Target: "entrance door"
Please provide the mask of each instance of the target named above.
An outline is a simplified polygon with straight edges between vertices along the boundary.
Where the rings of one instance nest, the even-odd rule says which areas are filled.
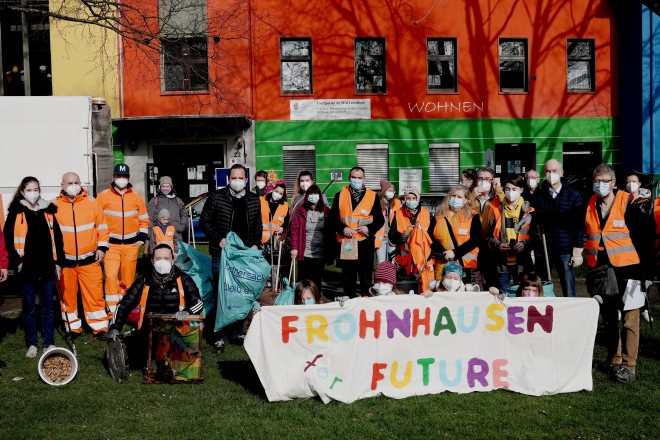
[[[592,175],[593,171],[602,161],[602,142],[563,142],[563,161],[564,175],[567,180],[572,186],[580,191],[584,196],[588,197],[592,191]]]
[[[532,169],[536,169],[536,143],[511,143],[509,144],[495,144],[495,172],[497,176],[505,177],[509,174],[523,174]]]
[[[186,203],[204,193],[215,189],[215,168],[224,168],[225,144],[221,144],[169,145],[153,147],[154,159],[154,164],[158,169],[158,177],[167,176],[171,177],[178,196]]]

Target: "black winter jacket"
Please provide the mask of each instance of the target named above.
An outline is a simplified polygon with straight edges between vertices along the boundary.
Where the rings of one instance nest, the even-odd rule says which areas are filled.
[[[219,244],[222,239],[226,238],[229,232],[233,230],[232,224],[233,218],[233,209],[232,198],[229,187],[226,187],[215,191],[210,194],[205,204],[201,214],[199,224],[202,230],[209,239],[209,250],[212,256],[218,256],[221,251]],[[246,191],[244,198],[246,199],[246,213],[248,224],[248,234],[249,238],[248,242],[244,243],[248,247],[261,245],[262,232],[261,202],[259,197],[252,192]]]
[[[161,285],[160,277],[153,271],[146,275],[140,275],[128,289],[118,306],[110,329],[121,330],[128,316],[134,308],[139,305],[145,283],[150,287],[145,310],[145,314],[150,313],[171,314],[179,311],[179,293],[176,279],[181,277],[185,298],[185,310],[192,314],[200,314],[203,308],[203,304],[197,286],[191,277],[181,271],[178,267],[174,266],[172,275],[164,285]]]

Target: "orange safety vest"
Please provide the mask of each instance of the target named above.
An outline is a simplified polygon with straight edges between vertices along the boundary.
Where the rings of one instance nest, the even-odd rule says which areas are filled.
[[[480,201],[476,198],[474,199],[473,204],[476,213],[480,213],[481,222],[482,226],[482,243],[486,238],[487,234],[489,225],[489,220],[493,215],[497,224],[500,220],[499,215],[500,200],[498,196],[496,196],[491,199],[485,202],[484,209],[483,213],[480,210]]]
[[[140,300],[139,306],[140,308],[140,315],[138,323],[138,329],[140,329],[142,325],[146,308],[147,299],[149,290],[149,286],[145,283]],[[185,294],[182,282],[180,277],[176,278],[179,294],[179,311],[184,310],[185,306]]]
[[[452,218],[444,217],[437,221],[433,234],[436,239],[442,244],[445,249],[450,250],[456,249],[453,242],[445,219],[448,219],[454,233],[454,237],[457,242],[456,244],[458,247],[470,239],[470,231],[472,220],[472,216],[465,216],[462,212],[454,214]],[[477,269],[477,261],[479,249],[477,245],[477,247],[463,256],[462,260],[464,268]]]
[[[401,202],[399,198],[396,197],[392,199],[388,208],[388,216],[386,217],[390,226],[395,214],[401,207]],[[383,242],[385,235],[386,235],[385,230],[385,223],[382,228],[375,234],[375,249],[379,249]]]
[[[506,243],[507,241],[505,237],[505,225],[506,217],[504,212],[505,208],[502,204],[499,206],[498,213],[496,216],[497,222],[495,225],[493,232],[493,237],[498,239],[501,242]],[[528,241],[530,238],[530,229],[531,223],[526,223],[517,235],[519,241]],[[521,206],[520,211],[523,215],[519,216],[519,219],[522,220],[526,217],[531,215],[531,213],[535,211],[532,207],[528,212],[524,213]]]
[[[370,189],[366,189],[365,193],[362,199],[353,211],[349,187],[345,187],[340,191],[339,202],[339,212],[340,222],[350,229],[355,230],[366,223],[360,224],[360,222],[368,221],[367,224],[373,221],[373,216],[369,214],[376,200],[376,193]],[[353,237],[360,241],[364,241],[367,237],[356,231]],[[337,234],[337,239],[339,243],[344,239],[343,235]]]
[[[110,243],[115,244],[128,244],[138,242],[138,234],[142,233],[147,234],[149,226],[149,218],[144,201],[141,196],[130,187],[126,191],[123,195],[118,193],[113,186],[98,195],[98,201],[102,208],[107,221],[109,231]]]
[[[620,190],[616,195],[603,229],[601,229],[596,203],[597,199],[596,195],[592,196],[588,206],[585,222],[587,236],[585,249],[587,257],[587,265],[592,268],[596,268],[598,251],[603,249],[600,245],[601,239],[611,264],[615,267],[627,266],[640,263],[638,255],[631,240],[629,230],[625,222],[625,214],[627,207],[629,194]]]
[[[415,261],[421,261],[423,258],[421,253],[425,253],[423,249],[419,249],[415,246],[410,246],[411,242],[412,234],[413,229],[418,226],[428,233],[428,229],[430,225],[430,213],[426,208],[421,208],[414,226],[412,224],[409,218],[403,215],[403,209],[398,210],[395,214],[397,225],[397,231],[401,234],[407,232],[410,234],[407,242],[399,245],[401,252],[399,256],[397,256],[397,262],[402,266],[408,266],[410,262],[410,254],[414,254],[412,256]]]
[[[21,212],[16,216],[14,228],[14,247],[19,257],[24,257],[26,238],[28,231],[28,225],[25,217],[25,213]],[[50,231],[51,239],[53,260],[57,263],[57,255],[55,243],[53,221],[53,215],[49,213],[44,213]]]
[[[276,228],[281,227],[284,223],[284,221],[288,213],[288,203],[285,201],[277,207],[275,213],[271,219],[269,203],[263,196],[261,199],[261,208],[263,229],[262,230],[262,243],[268,242],[271,236],[275,232]]]
[[[156,245],[157,246],[161,244],[165,244],[169,246],[174,250],[174,245],[175,227],[172,225],[167,225],[166,229],[164,234],[161,227],[156,224],[153,229],[154,233],[154,237]]]
[[[86,190],[82,188],[82,192],[71,201],[66,195],[62,194],[53,203],[59,208],[55,215],[63,235],[65,259],[71,261],[81,261],[93,256],[99,247],[108,247],[108,228],[101,207],[94,198],[89,196]]]

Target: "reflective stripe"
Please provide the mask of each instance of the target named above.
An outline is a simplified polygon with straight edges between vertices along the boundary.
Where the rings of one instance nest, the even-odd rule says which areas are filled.
[[[62,319],[66,321],[67,319],[71,322],[77,320],[78,320],[77,310],[72,313],[66,313],[62,312]]]
[[[611,249],[607,249],[608,254],[609,256],[625,252],[636,252],[636,250],[634,246],[622,246]]]
[[[148,228],[139,228],[139,232],[142,233],[143,233],[147,234],[148,232]]]
[[[127,239],[135,237],[138,235],[138,232],[133,232],[135,233],[126,234],[122,236],[121,234],[117,234],[111,233],[109,234],[110,238],[119,239]]]
[[[462,260],[476,260],[478,259],[478,255],[476,254],[468,253],[462,257]]]
[[[138,220],[144,220],[149,218],[148,214],[138,215]],[[135,211],[136,213],[138,212],[136,211]]]
[[[72,331],[81,329],[82,322],[78,319],[75,321],[70,321],[69,323],[69,327]]]
[[[109,247],[108,242],[100,241],[98,243],[98,247]]]
[[[108,325],[108,319],[104,319],[106,320],[95,322],[88,322],[88,325],[94,330],[100,330],[107,329]]]
[[[138,216],[138,210],[134,210],[132,211],[125,211],[124,213],[124,217],[127,217]]]
[[[85,312],[85,315],[87,319],[96,319],[94,320],[103,319],[107,319],[107,315],[104,309],[103,311],[89,312]]]
[[[603,234],[602,236],[604,240],[624,239],[628,239],[630,235],[623,233],[611,233],[607,234]]]
[[[76,261],[77,260],[83,260],[90,257],[91,256],[95,255],[96,251],[96,250],[80,255],[77,257],[74,255],[65,254],[65,258],[68,260]]]
[[[117,295],[107,295],[106,293],[105,298],[106,302],[110,301],[117,302],[121,301],[122,297],[123,296],[119,294]]]
[[[25,237],[15,237],[14,239],[14,243],[25,243]]]
[[[96,228],[97,230],[98,231],[103,230],[107,230],[108,228],[107,224],[103,223],[102,224],[98,224],[100,225]]]
[[[115,211],[107,210],[104,209],[104,214],[110,216],[118,217],[122,217],[123,215],[123,213],[119,211]]]
[[[67,226],[61,225],[60,224],[60,228],[62,232],[68,232],[75,233],[75,229],[76,228]]]
[[[61,226],[60,228],[62,232],[66,232],[77,233],[82,231],[89,230],[94,228],[94,223],[87,223],[89,224],[77,225],[75,228],[70,226]]]
[[[587,239],[590,240],[600,240],[601,235],[599,234],[587,234]]]

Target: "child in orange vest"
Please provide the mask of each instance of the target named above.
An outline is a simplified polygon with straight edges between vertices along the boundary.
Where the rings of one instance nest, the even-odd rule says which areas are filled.
[[[166,244],[171,247],[176,256],[177,248],[176,231],[174,226],[170,222],[170,212],[166,209],[161,209],[158,214],[158,220],[152,229],[149,238],[149,249],[155,249],[158,244]]]

